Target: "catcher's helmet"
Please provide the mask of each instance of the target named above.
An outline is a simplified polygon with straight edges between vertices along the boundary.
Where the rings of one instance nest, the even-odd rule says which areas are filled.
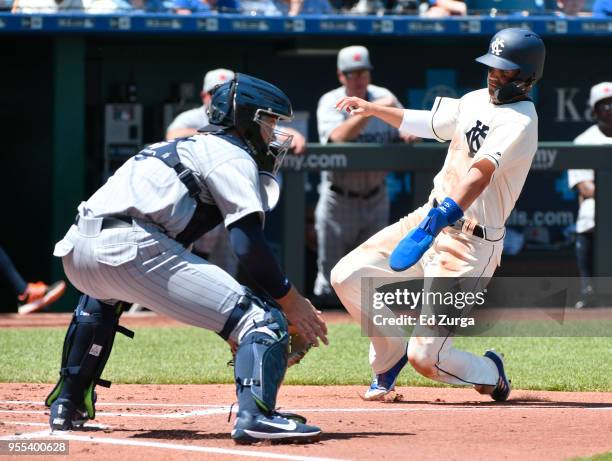
[[[513,82],[504,87],[511,87],[498,89],[502,96],[511,97],[515,97],[528,91],[534,83],[542,78],[545,58],[545,47],[541,38],[535,33],[526,29],[508,28],[500,31],[493,36],[490,42],[488,51],[485,55],[478,57],[476,61],[493,68],[504,70],[520,70],[519,74]]]
[[[275,128],[274,124],[266,121],[266,116],[279,120],[290,120],[294,117],[290,100],[279,88],[263,80],[245,74],[237,73],[233,80],[213,88],[210,106],[208,107],[209,122],[214,125],[235,129],[249,148],[260,169],[276,173],[291,143],[292,136],[284,134],[281,130]]]

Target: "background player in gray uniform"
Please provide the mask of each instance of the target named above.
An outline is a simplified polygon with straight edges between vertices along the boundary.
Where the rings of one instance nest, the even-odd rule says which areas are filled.
[[[593,267],[593,232],[595,225],[595,178],[594,171],[590,169],[573,169],[568,171],[568,180],[570,188],[576,188],[579,194],[579,211],[576,223],[576,251],[578,266],[581,277],[581,298],[576,302],[575,307],[580,308],[596,305],[596,297],[592,287]],[[594,118],[597,122],[574,139],[574,144],[585,145],[597,145],[612,144],[612,82],[601,82],[591,88],[589,102]]]
[[[234,72],[230,70],[222,68],[218,68],[210,71],[205,74],[203,82],[203,87],[200,95],[202,102],[202,106],[197,108],[191,109],[181,113],[171,122],[166,131],[166,140],[171,140],[181,137],[187,137],[196,134],[199,129],[208,124],[207,106],[208,108],[211,98],[211,90],[216,86],[231,81],[234,77]]]
[[[66,274],[73,285],[83,293],[66,335],[59,382],[45,401],[51,407],[50,424],[52,429],[69,431],[95,416],[94,393],[112,346],[115,332],[130,333],[118,325],[123,303],[139,303],[186,323],[213,331],[237,346],[235,357],[235,377],[239,411],[231,437],[240,444],[261,440],[308,441],[318,437],[321,429],[307,425],[300,415],[282,415],[276,411],[276,397],[287,367],[288,320],[316,347],[319,338],[327,344],[326,327],[318,312],[307,299],[300,295],[283,274],[263,237],[264,213],[276,198],[270,185],[290,144],[290,137],[284,136],[282,143],[278,141],[277,119],[292,119],[291,103],[281,90],[266,82],[238,73],[233,80],[215,89],[210,106],[210,121],[223,129],[175,141],[153,144],[130,159],[91,197],[79,206],[77,219],[64,238],[56,246],[54,254],[62,258]],[[257,296],[218,267],[187,250],[188,246],[221,222],[229,229],[232,245],[240,261],[257,283],[269,296]]]
[[[340,171],[327,171],[322,173],[319,198],[315,212],[315,225],[318,243],[318,271],[313,292],[324,299],[333,295],[329,280],[331,270],[341,257],[361,242],[386,226],[389,218],[389,201],[385,182],[386,172],[380,171],[346,172]],[[317,116],[319,137],[321,144],[347,142],[390,143],[400,140],[399,131],[378,119],[358,116],[349,118],[348,114],[339,112],[335,107],[336,101],[346,96],[354,96],[386,106],[401,107],[396,97],[386,88],[372,85],[370,72],[372,68],[368,50],[362,46],[350,46],[340,50],[337,59],[337,75],[342,86],[326,93],[318,101]],[[406,140],[415,139],[407,135]]]

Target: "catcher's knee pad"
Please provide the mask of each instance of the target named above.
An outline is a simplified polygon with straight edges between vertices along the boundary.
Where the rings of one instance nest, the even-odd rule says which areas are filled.
[[[252,329],[244,335],[235,356],[235,378],[238,394],[242,391],[244,387],[250,387],[252,395],[258,407],[267,413],[275,410],[277,394],[284,377],[287,367],[287,362],[289,338],[287,321],[283,313],[276,307],[269,304],[265,306],[266,312],[262,321],[254,323]]]
[[[111,305],[103,303],[84,294],[80,299],[65,337],[63,348],[59,381],[45,400],[45,404],[49,406],[62,395],[66,379],[71,379],[83,386],[83,402],[87,411],[89,418],[93,419],[95,415],[94,398],[94,389],[97,383],[105,387],[110,387],[110,382],[100,378],[112,349],[115,335],[117,331],[131,338],[134,333],[118,324],[123,308],[122,303]],[[74,403],[80,405],[80,401]]]

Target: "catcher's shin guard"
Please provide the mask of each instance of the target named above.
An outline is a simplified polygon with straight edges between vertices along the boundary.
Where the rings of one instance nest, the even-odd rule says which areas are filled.
[[[100,378],[112,349],[115,335],[117,331],[133,339],[134,333],[118,324],[123,308],[123,303],[119,303],[114,306],[103,303],[86,295],[82,295],[74,313],[64,341],[59,381],[45,400],[45,404],[49,407],[58,399],[68,400],[77,406],[86,410],[88,419],[93,419],[95,415],[95,399],[94,392],[95,386],[99,384],[105,387],[110,387],[110,382]]]
[[[275,410],[277,394],[284,377],[287,367],[288,344],[289,340],[287,322],[282,312],[275,307],[266,306],[266,313],[263,321],[257,323],[252,331],[246,334],[240,344],[236,353],[234,371],[240,412],[263,413],[270,414]]]

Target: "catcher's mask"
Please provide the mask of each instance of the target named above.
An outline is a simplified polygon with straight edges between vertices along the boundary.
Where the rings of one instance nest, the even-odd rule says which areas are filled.
[[[245,74],[237,73],[233,80],[213,88],[210,106],[208,110],[209,120],[211,124],[235,129],[247,146],[259,169],[276,175],[291,144],[293,136],[276,126],[278,121],[290,121],[293,117],[293,112],[290,100],[279,88],[265,81]]]

